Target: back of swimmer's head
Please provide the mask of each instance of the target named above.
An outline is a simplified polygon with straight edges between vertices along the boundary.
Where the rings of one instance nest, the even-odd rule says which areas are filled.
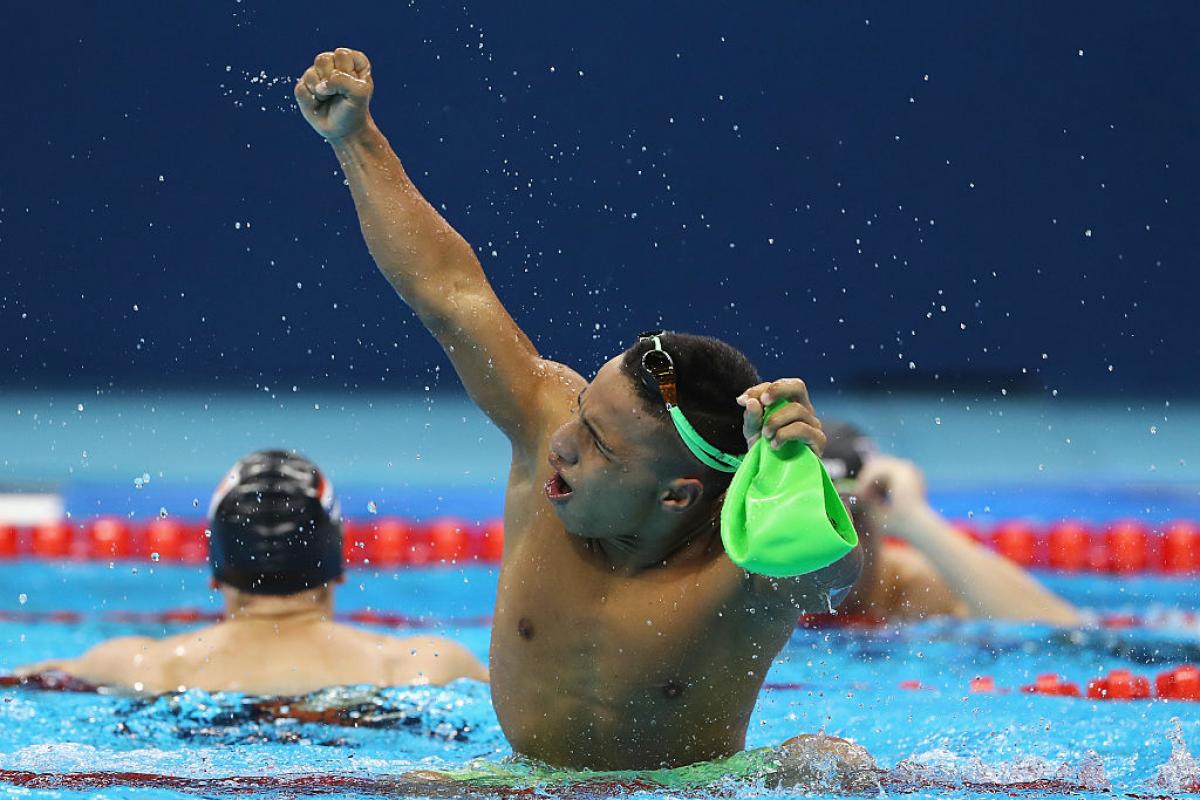
[[[872,455],[878,452],[878,446],[866,432],[850,422],[834,419],[823,421],[823,431],[826,435],[827,441],[821,457],[831,479],[837,484],[847,481],[854,481],[862,468]]]
[[[342,522],[331,484],[314,463],[294,452],[263,449],[239,459],[216,488],[209,509],[209,560],[215,581],[250,594],[285,596],[326,585],[342,576]]]
[[[863,507],[857,500],[858,487],[857,478],[863,467],[878,450],[877,444],[865,431],[852,423],[842,420],[830,419],[823,422],[823,431],[826,435],[827,441],[821,457],[826,470],[851,514],[854,526],[868,548],[874,547],[874,537],[870,536],[870,524]]]

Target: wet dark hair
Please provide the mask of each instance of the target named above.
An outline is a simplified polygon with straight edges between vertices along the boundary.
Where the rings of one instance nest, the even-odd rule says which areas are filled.
[[[667,331],[660,338],[662,347],[671,357],[675,366],[679,406],[696,431],[709,443],[727,453],[744,454],[747,450],[742,428],[743,408],[736,403],[736,397],[759,382],[758,373],[748,358],[732,345],[712,337]],[[620,362],[621,370],[631,381],[637,394],[651,411],[662,418],[667,416],[663,398],[656,381],[642,366],[642,354],[655,347],[652,340],[641,340],[625,351]],[[712,470],[707,470],[727,485],[732,476]]]

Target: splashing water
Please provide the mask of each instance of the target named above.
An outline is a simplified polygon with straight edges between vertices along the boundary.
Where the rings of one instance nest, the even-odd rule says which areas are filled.
[[[1167,737],[1171,744],[1171,753],[1167,762],[1160,767],[1155,777],[1150,781],[1151,785],[1171,791],[1200,792],[1200,763],[1190,752],[1184,739],[1181,722],[1177,716],[1171,720],[1173,726]]]

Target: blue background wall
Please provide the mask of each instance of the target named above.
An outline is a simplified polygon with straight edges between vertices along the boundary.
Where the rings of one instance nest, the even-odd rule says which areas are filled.
[[[125,389],[149,385],[402,389],[455,386],[441,355],[371,266],[332,155],[291,106],[291,82],[317,51],[346,43],[374,59],[376,116],[425,192],[475,245],[501,296],[547,354],[587,367],[623,347],[636,331],[656,325],[713,332],[739,342],[768,374],[794,373],[841,387],[923,386],[1045,392],[1179,393],[1196,387],[1195,273],[1200,5],[1193,3],[603,3],[274,3],[221,1],[200,3],[29,4],[5,11],[8,89],[0,166],[0,380],[29,389],[54,383]]]

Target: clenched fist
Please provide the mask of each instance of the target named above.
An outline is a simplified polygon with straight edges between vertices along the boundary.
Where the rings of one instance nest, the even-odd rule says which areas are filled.
[[[362,52],[345,48],[338,48],[332,52],[323,52],[317,55],[312,66],[305,71],[295,86],[295,97],[305,118],[316,131],[327,140],[335,141],[355,133],[364,126],[369,118],[368,106],[373,92],[370,63]]]

